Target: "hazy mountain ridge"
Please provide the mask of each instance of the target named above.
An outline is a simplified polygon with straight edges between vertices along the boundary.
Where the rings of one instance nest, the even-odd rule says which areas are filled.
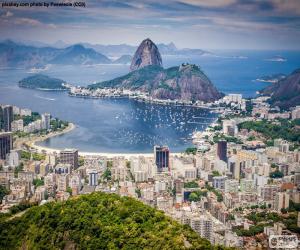
[[[269,95],[271,96],[270,103],[274,106],[278,106],[285,109],[298,105],[300,105],[300,68],[299,68],[281,80],[280,80],[276,83],[270,85],[261,91],[261,94],[265,95]]]
[[[7,40],[0,43],[0,67],[16,67],[25,68],[38,67],[42,67],[48,64],[70,64],[74,65],[83,64],[90,64],[111,63],[110,59],[103,55],[91,49],[87,49],[81,45],[76,45],[70,46],[66,48],[61,49],[50,47],[36,47],[27,45],[19,44],[9,40]]]

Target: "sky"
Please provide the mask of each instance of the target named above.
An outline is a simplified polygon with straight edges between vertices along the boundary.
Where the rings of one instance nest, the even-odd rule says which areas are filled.
[[[11,39],[19,41],[28,40],[44,42],[50,44],[60,40],[70,44],[84,42],[95,44],[125,44],[137,45],[144,39],[150,37],[155,43],[168,43],[173,42],[179,48],[227,49],[300,50],[300,0],[143,0],[85,0],[86,7],[1,7],[4,0],[0,0],[0,39]],[[68,0],[62,0],[59,2],[73,2]],[[30,0],[17,2],[34,2]]]

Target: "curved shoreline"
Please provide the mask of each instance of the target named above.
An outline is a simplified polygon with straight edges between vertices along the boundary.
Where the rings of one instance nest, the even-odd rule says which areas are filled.
[[[62,131],[61,131],[43,136],[38,136],[34,138],[30,138],[30,140],[24,143],[27,146],[34,150],[35,150],[40,153],[47,153],[51,154],[56,153],[58,154],[62,149],[48,147],[42,146],[36,144],[37,142],[41,142],[53,137],[61,135],[69,132],[76,128],[76,125],[72,123],[69,123],[68,127]],[[79,156],[104,156],[109,158],[118,157],[124,157],[128,159],[131,157],[141,156],[148,157],[152,157],[154,153],[116,153],[96,152],[84,152],[80,151],[78,152]],[[174,156],[184,154],[182,153],[172,153],[170,154]]]

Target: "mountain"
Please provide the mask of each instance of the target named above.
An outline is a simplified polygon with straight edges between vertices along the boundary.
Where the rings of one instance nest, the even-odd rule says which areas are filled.
[[[83,195],[72,198],[64,202],[50,202],[43,205],[29,208],[22,216],[6,220],[0,220],[0,249],[116,249],[216,249],[226,249],[220,246],[214,248],[207,240],[202,238],[188,226],[179,224],[179,223],[164,215],[164,213],[144,204],[141,202],[129,197],[121,197],[115,194],[95,193],[87,195]]]
[[[35,89],[55,90],[62,90],[66,89],[63,85],[64,82],[65,84],[65,81],[56,78],[52,78],[48,76],[40,74],[35,74],[37,75],[30,76],[19,81],[19,86],[21,87]]]
[[[162,61],[160,53],[156,45],[148,38],[142,41],[142,42],[137,49],[135,53],[131,63],[130,70],[133,71],[151,65],[162,66]]]
[[[109,59],[103,55],[91,49],[87,49],[81,45],[75,45],[62,49],[55,48],[51,47],[37,47],[16,43],[10,40],[6,40],[0,43],[0,67],[18,67],[23,68],[42,67],[48,64],[79,64],[102,63],[110,63]]]
[[[173,42],[172,42],[168,44],[165,44],[161,43],[157,45],[158,48],[161,54],[173,54],[174,52],[178,50]]]
[[[115,57],[119,57],[123,55],[133,55],[135,51],[137,48],[136,46],[126,45],[128,44],[110,45],[93,44],[87,43],[83,43],[81,44],[87,48],[91,48],[98,52],[103,54],[107,56]]]
[[[261,94],[266,95],[271,95],[270,102],[273,106],[279,106],[280,108],[287,109],[294,106],[300,105],[300,68],[293,72],[285,78],[281,80],[276,83],[272,84],[261,91]]]
[[[60,52],[60,50],[54,48],[48,47],[42,47],[42,48],[19,44],[14,42],[10,40],[6,40],[0,43],[0,67],[40,67],[45,65],[51,60],[57,56]]]
[[[71,64],[111,63],[107,57],[120,57],[123,55],[133,55],[137,48],[138,47],[125,44],[115,45],[107,45],[83,43],[71,46],[62,41],[58,41],[52,45],[48,45],[45,43],[29,41],[15,42],[9,40],[0,41],[0,67],[24,68],[43,67],[48,64],[55,63],[60,64],[64,63]],[[187,56],[208,54],[209,52],[199,49],[177,49],[174,43],[164,44],[163,43],[156,45],[162,55]],[[65,57],[70,55],[70,58]]]
[[[123,55],[117,59],[112,62],[115,64],[130,64],[132,60],[132,56],[130,55]]]
[[[87,64],[102,64],[100,63],[107,64],[112,62],[105,56],[99,53],[94,50],[89,48],[85,48],[85,47],[79,44],[75,44],[77,45],[70,46],[62,50],[60,54],[50,61],[51,64],[66,64],[70,65]]]
[[[208,78],[201,70],[198,66],[189,64],[182,64],[184,65],[163,69],[162,67],[155,65],[146,66],[138,70],[133,71],[126,75],[112,80],[98,83],[88,86],[88,87],[92,89],[109,87],[110,88],[121,88],[133,90],[138,90],[150,94],[153,98],[166,99],[176,99],[194,101],[201,100],[199,101],[210,102],[221,98],[224,95],[218,91]]]

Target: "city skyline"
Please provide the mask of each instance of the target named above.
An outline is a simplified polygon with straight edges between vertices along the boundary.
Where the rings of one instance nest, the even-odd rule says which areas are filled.
[[[145,38],[149,37],[157,43],[168,43],[173,42],[180,48],[227,49],[264,49],[277,50],[290,49],[295,50],[300,49],[299,41],[300,5],[299,1],[282,1],[278,0],[256,1],[221,0],[206,1],[184,0],[177,1],[173,0],[166,0],[159,3],[151,0],[141,1],[132,0],[124,2],[120,1],[108,1],[86,1],[86,8],[62,7],[1,7],[0,12],[0,34],[3,39],[11,39],[19,41],[30,40],[51,44],[61,40],[69,44],[83,42],[88,42],[94,44],[124,44],[137,45]]]

